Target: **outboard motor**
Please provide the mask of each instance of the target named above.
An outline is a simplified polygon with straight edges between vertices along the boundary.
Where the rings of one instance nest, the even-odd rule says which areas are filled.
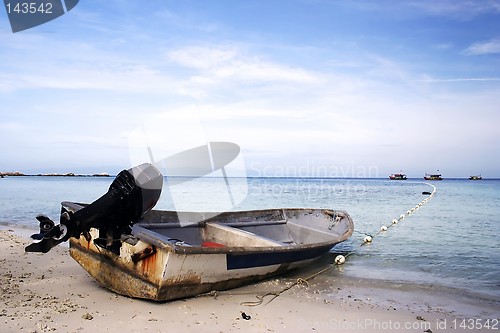
[[[130,169],[121,171],[111,184],[107,193],[89,205],[81,204],[73,204],[81,209],[70,210],[62,206],[59,226],[43,214],[36,217],[40,224],[40,233],[31,236],[35,239],[41,239],[40,242],[31,244],[24,249],[28,252],[41,252],[45,253],[58,244],[66,241],[71,237],[79,238],[82,233],[88,238],[90,228],[99,228],[99,238],[93,242],[114,252],[119,252],[121,235],[131,234],[131,226],[142,218],[145,213],[152,209],[159,199],[163,183],[163,177],[157,168],[151,164],[145,163]]]

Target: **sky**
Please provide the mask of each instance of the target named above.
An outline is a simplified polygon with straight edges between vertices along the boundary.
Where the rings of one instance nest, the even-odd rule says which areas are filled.
[[[421,177],[427,172],[440,172],[445,177],[466,177],[479,173],[486,177],[500,177],[500,13],[500,1],[415,0],[347,1],[322,0],[182,1],[83,0],[68,13],[48,23],[13,34],[4,7],[0,9],[0,171],[20,171],[26,173],[64,172],[87,173],[107,172],[114,174],[136,162],[138,156],[133,156],[134,133],[141,132],[155,142],[155,155],[162,157],[213,141],[233,142],[240,146],[246,173],[251,176],[348,177],[386,177],[391,173],[403,171],[410,177]]]

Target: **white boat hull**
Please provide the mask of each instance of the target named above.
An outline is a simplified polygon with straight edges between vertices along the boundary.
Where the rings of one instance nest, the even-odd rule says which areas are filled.
[[[134,241],[123,241],[118,254],[94,243],[99,236],[98,229],[92,229],[89,235],[70,239],[70,255],[103,286],[120,294],[132,297],[163,301],[193,296],[212,291],[229,289],[267,278],[307,264],[326,253],[336,244],[345,240],[352,234],[353,228],[352,219],[344,212],[335,212],[336,222],[331,219],[331,211],[323,210],[282,210],[291,216],[285,221],[266,221],[256,227],[266,231],[270,228],[291,229],[295,242],[283,242],[227,225],[209,222],[190,228],[209,243],[202,246],[180,243],[178,239],[168,239],[167,234],[177,232],[188,233],[179,227],[167,228],[168,224],[147,224],[135,226],[133,231]],[[329,233],[294,224],[306,216],[315,214],[325,222],[324,226],[327,231],[329,223],[333,223],[334,233]],[[248,212],[248,216],[257,216],[259,211]],[[230,216],[227,220],[234,223],[234,218]],[[308,242],[308,238],[314,238],[316,242]],[[231,233],[231,240],[224,241],[229,237],[227,233]],[[246,216],[243,211],[238,218]],[[240,224],[246,226],[245,222],[235,222]],[[233,246],[237,244],[246,244],[243,246]],[[255,223],[256,218],[248,224]],[[230,243],[224,245],[218,242]]]

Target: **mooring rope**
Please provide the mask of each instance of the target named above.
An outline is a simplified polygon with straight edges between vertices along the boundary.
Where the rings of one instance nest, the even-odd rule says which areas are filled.
[[[434,189],[426,198],[410,209],[406,211],[406,213],[400,215],[398,219],[393,219],[390,225],[382,225],[378,231],[373,235],[356,231],[357,233],[364,234],[365,236],[361,244],[354,249],[346,254],[336,256],[333,263],[309,276],[305,278],[298,278],[295,282],[288,286],[277,292],[269,292],[263,295],[256,295],[257,301],[249,301],[240,303],[241,305],[252,306],[257,306],[263,304],[264,298],[268,296],[274,296],[265,304],[268,304],[285,292],[298,285],[308,285],[309,280],[323,273],[336,266],[344,264],[347,258],[358,251],[362,247],[367,244],[372,242],[375,237],[384,232],[387,232],[390,228],[414,213],[421,207],[432,199],[437,190],[435,186],[429,183],[423,183],[430,186]]]

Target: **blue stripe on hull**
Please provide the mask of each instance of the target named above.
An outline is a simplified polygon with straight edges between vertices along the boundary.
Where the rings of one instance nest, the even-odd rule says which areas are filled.
[[[240,254],[230,253],[226,255],[227,266],[227,270],[247,268],[266,266],[279,264],[290,263],[316,258],[329,251],[332,247],[332,245],[325,246],[306,249],[300,249],[288,251],[258,253]]]

